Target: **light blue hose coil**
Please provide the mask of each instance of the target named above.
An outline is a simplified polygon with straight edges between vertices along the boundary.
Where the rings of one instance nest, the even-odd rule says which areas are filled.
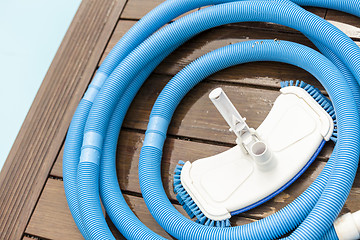
[[[280,46],[264,40],[269,48],[267,55],[258,56],[262,48],[248,48],[250,43],[236,44],[242,53],[232,58],[223,55],[220,62],[213,63],[210,57],[235,46],[223,48],[205,56],[200,61],[208,60],[210,64],[205,73],[202,65],[200,71],[190,74],[186,81],[201,81],[201,77],[217,70],[211,68],[218,64],[218,70],[237,63],[260,60],[281,61],[304,67],[321,81],[333,74],[330,86],[323,82],[333,101],[336,110],[339,126],[339,139],[334,152],[324,170],[314,183],[297,199],[279,212],[258,222],[244,226],[225,229],[216,229],[198,225],[181,216],[171,205],[164,193],[159,172],[160,166],[162,144],[165,139],[167,126],[173,111],[184,94],[188,91],[191,84],[175,88],[170,97],[173,101],[172,105],[165,104],[159,108],[171,107],[169,111],[157,111],[167,90],[164,90],[154,107],[149,125],[152,129],[148,129],[140,161],[140,179],[145,201],[156,219],[170,234],[180,239],[242,239],[270,239],[278,237],[297,228],[289,238],[300,239],[318,239],[325,235],[326,239],[336,239],[336,234],[331,226],[346,199],[355,175],[359,153],[358,144],[358,113],[352,95],[357,96],[358,86],[352,79],[360,80],[359,49],[349,38],[323,20],[285,1],[249,1],[237,2],[210,7],[185,17],[162,29],[147,39],[156,30],[172,19],[191,9],[211,4],[218,4],[231,1],[180,1],[170,0],[161,5],[140,21],[122,38],[103,63],[78,108],[71,124],[66,141],[64,155],[64,185],[70,209],[81,232],[86,239],[113,239],[102,214],[99,198],[99,183],[103,203],[111,219],[127,239],[157,239],[161,238],[143,225],[129,209],[119,190],[115,168],[115,147],[122,120],[130,103],[142,83],[162,59],[175,48],[194,35],[209,28],[228,23],[246,21],[269,21],[289,26],[299,30],[305,34],[344,72],[348,73],[347,81],[351,83],[351,87],[347,86],[338,70],[324,57],[302,46],[282,41]],[[352,6],[360,6],[358,1],[293,1],[301,5],[319,6],[342,10],[359,16],[359,10]],[[309,62],[300,63],[304,58],[304,54],[318,60],[317,64],[322,63],[327,75],[323,77],[322,69],[307,69],[320,66],[308,66]],[[191,71],[199,59],[178,74],[165,89],[169,89],[180,75]],[[289,46],[298,48],[302,55],[296,57]],[[254,54],[253,59],[245,55],[249,50]],[[99,164],[101,162],[100,183],[98,182]],[[81,146],[83,150],[80,163],[78,167]],[[347,108],[338,108],[340,103]],[[158,211],[159,206],[165,207]],[[287,16],[294,16],[290,20]],[[334,88],[338,90],[335,95]]]

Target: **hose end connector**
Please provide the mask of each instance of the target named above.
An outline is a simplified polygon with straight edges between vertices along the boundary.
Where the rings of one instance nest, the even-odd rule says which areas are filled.
[[[360,210],[354,213],[348,213],[338,218],[334,223],[334,227],[336,232],[339,239],[340,240],[355,240],[360,238]]]

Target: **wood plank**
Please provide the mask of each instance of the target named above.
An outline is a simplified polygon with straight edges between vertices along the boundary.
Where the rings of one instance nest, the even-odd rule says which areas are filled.
[[[39,236],[39,237],[49,239],[83,239],[74,222],[68,208],[63,187],[63,182],[58,180],[48,179],[47,183],[36,207],[32,217],[26,229],[27,234]],[[157,223],[152,217],[141,197],[133,196],[128,194],[124,194],[125,199],[130,207],[141,221],[150,228],[150,229],[164,237],[171,238]],[[124,239],[121,234],[117,231],[111,223],[110,224],[111,228],[115,235],[119,239]],[[243,218],[238,218],[237,223],[242,224],[248,223],[254,220]],[[185,212],[180,205],[174,205],[183,215]]]
[[[84,0],[81,4],[39,90],[2,170],[0,176],[0,189],[1,193],[0,200],[0,209],[1,213],[0,220],[0,239],[20,239],[41,192],[48,175],[59,151],[74,111],[97,66],[98,62],[124,6],[125,0],[106,0],[100,1]]]
[[[124,10],[121,16],[122,19],[134,19],[138,20],[148,13],[150,11],[166,0],[139,1],[137,0],[131,0],[129,1],[128,1]],[[188,12],[174,19],[175,20],[198,10],[200,9],[195,9],[193,10]]]
[[[144,0],[129,0],[127,4],[122,15],[121,16],[122,19],[131,19],[138,20],[140,19],[149,12],[160,4],[166,0],[154,0],[150,1]],[[309,7],[306,7],[306,9],[322,17],[326,16],[325,15],[326,10],[325,9]]]
[[[50,174],[52,176],[59,177],[57,178],[62,178],[63,176],[62,163],[64,148],[64,144],[62,144],[61,149],[52,168]]]
[[[30,237],[25,236],[21,239],[24,240],[34,240],[34,238],[30,238]]]
[[[45,238],[52,239],[83,239],[75,224],[67,205],[62,181],[55,180],[53,179],[49,179],[46,184],[38,203],[36,207],[28,225],[25,231],[28,234],[34,235]]]
[[[131,0],[127,2],[127,3],[122,14],[121,13],[121,18],[130,19],[137,19],[137,20],[141,18],[147,13],[160,4],[166,0],[153,0],[149,1],[145,0]]]
[[[122,19],[133,19],[138,20],[148,13],[150,11],[165,1],[165,0],[140,1],[136,0],[131,0],[129,1],[128,1],[124,10],[121,16]],[[198,10],[200,10],[197,8],[184,14],[174,19],[175,20],[176,20],[182,17]]]

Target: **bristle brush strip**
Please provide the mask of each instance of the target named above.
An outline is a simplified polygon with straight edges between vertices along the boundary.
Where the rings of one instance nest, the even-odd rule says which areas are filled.
[[[207,226],[222,227],[229,227],[231,226],[230,221],[230,219],[220,220],[218,221],[207,218],[199,208],[184,188],[181,182],[181,172],[183,167],[185,163],[183,161],[179,161],[178,165],[175,167],[174,176],[174,193],[177,194],[176,197],[178,201],[183,207],[184,210],[186,211],[190,218],[192,218],[196,217],[196,222]]]

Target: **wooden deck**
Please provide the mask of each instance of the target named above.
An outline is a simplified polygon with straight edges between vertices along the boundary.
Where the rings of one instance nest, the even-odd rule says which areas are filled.
[[[104,58],[121,36],[146,13],[163,1],[161,0],[83,0],[81,5],[46,76],[0,175],[0,239],[83,239],[73,221],[67,206],[63,188],[62,175],[62,152],[65,135],[75,109],[94,73]],[[176,202],[172,189],[173,170],[178,160],[194,160],[221,152],[234,146],[234,138],[223,120],[207,97],[210,91],[219,86],[223,88],[239,110],[248,120],[249,125],[257,127],[268,113],[279,92],[279,82],[285,80],[303,80],[321,88],[316,80],[304,71],[292,66],[276,63],[253,63],[230,68],[212,76],[201,83],[188,94],[177,110],[169,130],[164,152],[162,168],[163,180],[169,198]],[[117,168],[120,185],[127,201],[137,216],[151,229],[165,237],[171,238],[152,218],[142,199],[138,179],[138,158],[151,108],[158,94],[172,76],[189,63],[205,53],[222,46],[251,39],[275,39],[295,41],[310,46],[314,46],[301,34],[285,27],[263,23],[248,23],[227,25],[204,32],[185,44],[168,57],[153,73],[139,92],[126,117],[121,134],[118,149]],[[248,212],[232,218],[232,225],[244,224],[266,217],[288,204],[306,189],[321,171],[330,155],[333,145],[329,143],[305,174],[290,187],[272,200]],[[360,20],[349,15],[326,9],[308,8],[322,18],[346,24],[339,26],[360,45]],[[358,175],[349,199],[344,207],[343,212],[360,210],[360,179]],[[124,238],[112,227],[113,233],[120,239]],[[175,204],[178,209],[183,212],[180,205]]]

